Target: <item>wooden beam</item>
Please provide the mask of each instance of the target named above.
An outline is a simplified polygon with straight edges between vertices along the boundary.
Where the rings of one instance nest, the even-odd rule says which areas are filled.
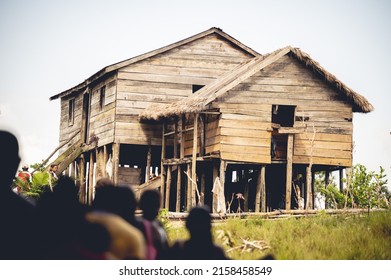
[[[196,204],[196,200],[195,193],[197,186],[197,175],[196,170],[197,162],[197,158],[198,138],[198,123],[199,115],[197,112],[194,116],[194,122],[193,139],[193,143],[192,162],[192,167],[191,176],[192,180],[191,197],[191,204],[193,208]]]
[[[292,175],[293,145],[293,134],[289,134],[288,136],[287,147],[287,158],[286,177],[286,194],[285,209],[290,211],[291,207],[291,200],[292,180]]]
[[[170,166],[168,166],[167,171],[166,189],[166,194],[165,207],[168,211],[169,210],[170,196],[171,183],[172,177],[172,167]]]

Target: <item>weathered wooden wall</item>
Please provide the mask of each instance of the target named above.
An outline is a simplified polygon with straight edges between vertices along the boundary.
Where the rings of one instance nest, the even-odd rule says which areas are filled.
[[[287,55],[235,87],[215,102],[213,106],[220,109],[222,114],[219,123],[220,129],[219,133],[222,159],[256,162],[261,163],[270,163],[271,112],[273,104],[296,106],[294,127],[300,127],[307,126],[307,130],[294,136],[293,163],[309,164],[311,156],[311,139],[315,129],[315,139],[313,143],[312,160],[314,164],[349,166],[352,164],[352,108],[340,94],[307,68],[291,57]]]
[[[250,55],[236,48],[217,35],[210,35],[203,38],[134,64],[130,65],[119,70],[118,75],[117,88],[116,133],[115,138],[122,143],[148,145],[161,145],[161,125],[140,123],[136,116],[149,105],[153,103],[170,103],[179,100],[192,94],[192,85],[206,85],[250,57]]]
[[[76,131],[80,130],[80,126],[82,121],[82,112],[83,96],[81,93],[77,95],[71,95],[61,99],[60,124],[60,130],[59,143],[60,145],[68,141],[70,136],[74,134]],[[75,99],[74,118],[72,125],[68,123],[69,101],[71,99]],[[59,150],[59,154],[64,152],[71,146],[75,143],[80,140],[80,133],[74,137],[70,142]]]
[[[98,139],[98,145],[102,146],[106,144],[112,143],[114,138],[115,120],[115,110],[116,102],[115,104],[116,88],[116,78],[117,77],[113,76],[94,86],[91,91],[92,93],[91,97],[90,110],[89,137],[96,136]],[[100,91],[102,87],[105,87],[105,93],[104,104],[102,110],[100,108]]]

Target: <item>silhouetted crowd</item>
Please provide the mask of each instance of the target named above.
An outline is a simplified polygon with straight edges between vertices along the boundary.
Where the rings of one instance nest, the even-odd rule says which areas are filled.
[[[59,177],[52,189],[43,193],[37,202],[33,204],[21,195],[14,192],[11,187],[20,163],[18,140],[13,134],[6,131],[0,131],[0,225],[0,259],[7,260],[28,260],[32,259],[45,260],[75,260],[88,259],[92,260],[115,259],[119,260],[132,259],[152,260],[157,259],[182,259],[186,260],[199,259],[227,259],[223,249],[213,243],[211,231],[211,217],[208,209],[204,207],[196,207],[191,210],[186,220],[186,227],[189,231],[191,237],[187,240],[178,240],[170,246],[164,228],[157,218],[160,208],[160,192],[153,190],[144,190],[138,202],[132,189],[128,186],[114,185],[107,177],[96,182],[94,199],[91,205],[80,204],[78,195],[79,189],[74,180],[66,176]],[[142,216],[134,215],[138,206],[142,211]]]

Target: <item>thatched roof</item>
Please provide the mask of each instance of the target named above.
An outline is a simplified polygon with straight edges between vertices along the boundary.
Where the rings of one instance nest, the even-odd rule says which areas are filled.
[[[152,57],[166,52],[181,46],[197,40],[212,34],[216,34],[222,37],[223,39],[228,41],[242,50],[253,56],[258,56],[259,54],[255,51],[250,48],[224,32],[220,28],[212,27],[212,28],[183,40],[177,42],[155,50],[120,62],[110,65],[105,67],[88,78],[84,81],[74,87],[64,91],[49,98],[50,100],[54,100],[59,98],[64,97],[73,93],[83,91],[90,85],[94,83],[100,79],[108,76],[119,69],[130,65],[135,63]]]
[[[223,95],[246,79],[250,77],[267,66],[272,64],[285,55],[290,54],[318,74],[333,87],[340,91],[351,102],[354,112],[361,112],[366,113],[373,110],[373,106],[361,95],[351,89],[322,67],[307,54],[298,49],[289,46],[282,49],[277,50],[265,56],[258,56],[248,60],[229,72],[217,79],[212,83],[199,90],[196,94],[177,102],[169,104],[154,104],[145,109],[139,116],[142,119],[147,119],[158,120],[163,118],[167,118],[180,115],[186,113],[194,113],[203,111],[208,109],[208,105],[219,97]]]

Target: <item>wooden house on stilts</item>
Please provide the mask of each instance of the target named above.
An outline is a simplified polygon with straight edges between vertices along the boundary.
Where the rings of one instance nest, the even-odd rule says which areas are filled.
[[[102,177],[111,177],[116,184],[125,184],[137,186],[146,182],[153,174],[159,174],[161,166],[161,123],[140,123],[138,114],[151,104],[172,103],[192,95],[197,89],[212,82],[220,76],[232,70],[243,62],[260,54],[215,27],[208,30],[178,42],[127,60],[105,67],[81,83],[49,98],[53,100],[60,99],[61,106],[60,141],[59,157],[51,163],[59,163],[59,173],[65,172],[79,179],[81,200],[88,203],[92,200],[95,182]]]
[[[217,28],[213,28],[182,41],[143,55],[106,67],[75,87],[52,97],[61,99],[60,143],[65,144],[58,159],[62,171],[72,166],[69,172],[78,177],[82,188],[81,199],[88,203],[92,200],[94,182],[100,177],[111,176],[116,183],[124,183],[137,187],[148,182],[152,171],[161,177],[154,181],[163,193],[163,206],[171,211],[187,211],[197,204],[207,204],[216,212],[235,211],[264,212],[279,208],[291,209],[300,208],[312,209],[314,201],[313,172],[342,170],[352,165],[353,112],[369,113],[374,108],[365,98],[349,88],[298,48],[286,47],[266,55],[260,55]]]

